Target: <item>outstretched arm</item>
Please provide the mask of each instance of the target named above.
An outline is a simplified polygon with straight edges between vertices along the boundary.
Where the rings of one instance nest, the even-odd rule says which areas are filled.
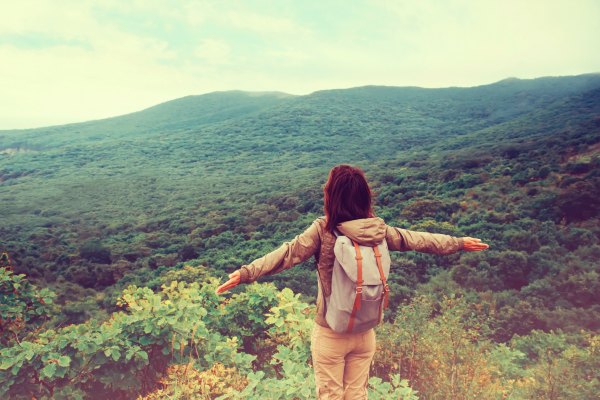
[[[468,237],[455,237],[443,234],[414,231],[388,226],[386,234],[386,240],[390,250],[399,251],[407,251],[412,250],[420,252],[445,255],[454,253],[461,250],[466,251],[480,251],[490,247],[479,239]]]
[[[318,219],[305,231],[289,242],[285,243],[277,249],[241,268],[229,275],[229,280],[225,283],[217,288],[216,293],[220,294],[234,287],[240,283],[250,283],[262,276],[276,274],[304,261],[314,255],[320,246],[320,240],[318,224]]]

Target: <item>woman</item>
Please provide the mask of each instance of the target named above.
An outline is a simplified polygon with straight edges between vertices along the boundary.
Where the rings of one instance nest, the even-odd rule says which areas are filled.
[[[341,164],[332,169],[324,189],[324,218],[319,218],[303,233],[274,251],[246,265],[229,275],[230,279],[216,290],[219,294],[241,283],[250,283],[262,276],[279,273],[314,256],[317,262],[318,281],[317,314],[311,340],[311,348],[318,399],[367,399],[366,389],[370,366],[375,350],[375,334],[373,329],[359,333],[337,333],[330,329],[324,317],[323,297],[327,297],[331,292],[331,281],[334,258],[335,229],[359,244],[366,246],[374,246],[386,239],[389,251],[415,251],[438,254],[450,254],[459,251],[480,251],[489,247],[480,240],[468,237],[457,238],[446,235],[411,231],[387,226],[382,219],[375,216],[372,209],[372,195],[364,174],[359,168]]]

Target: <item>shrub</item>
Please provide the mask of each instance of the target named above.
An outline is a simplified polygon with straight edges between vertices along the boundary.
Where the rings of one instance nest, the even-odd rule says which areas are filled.
[[[81,246],[80,251],[80,256],[85,259],[91,262],[103,264],[111,264],[111,254],[110,250],[102,245],[100,241],[96,240],[88,240]]]
[[[26,280],[24,274],[17,275],[13,273],[7,254],[3,252],[2,256],[5,261],[5,266],[0,267],[0,345],[7,345],[18,342],[38,327],[47,320],[52,309],[52,305],[55,294],[47,288],[39,289]]]

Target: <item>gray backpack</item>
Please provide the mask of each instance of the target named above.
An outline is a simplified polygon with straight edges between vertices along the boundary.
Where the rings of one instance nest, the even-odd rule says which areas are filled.
[[[337,237],[334,248],[335,258],[332,277],[331,295],[326,298],[326,305],[325,318],[330,328],[339,333],[349,333],[364,332],[380,323],[383,315],[383,309],[388,307],[389,287],[387,283],[391,261],[386,241],[384,240],[378,245],[374,247],[362,246],[345,236],[338,235],[336,231]]]

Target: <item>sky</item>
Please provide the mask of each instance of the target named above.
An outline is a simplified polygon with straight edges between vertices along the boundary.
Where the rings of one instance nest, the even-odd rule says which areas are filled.
[[[300,95],[320,90],[372,85],[438,87],[483,85],[509,77],[528,78],[600,72],[600,0],[364,0],[181,1],[158,0],[39,0],[0,0],[0,129],[29,128],[98,119],[134,112],[175,98],[224,90],[279,91]]]

